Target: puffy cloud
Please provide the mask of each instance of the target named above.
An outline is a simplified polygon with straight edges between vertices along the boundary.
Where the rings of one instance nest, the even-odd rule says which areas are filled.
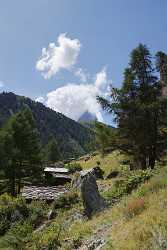
[[[44,97],[40,96],[36,98],[35,101],[37,102],[44,103],[45,101]]]
[[[108,91],[108,84],[111,82],[107,79],[107,75],[105,67],[104,69],[98,73],[97,74],[95,78],[93,83],[87,84],[72,84],[72,83],[62,87],[56,89],[56,90],[52,91],[47,94],[47,98],[46,105],[56,111],[60,112],[69,117],[75,120],[78,120],[81,115],[85,112],[87,111],[96,116],[99,121],[103,122],[103,118],[102,113],[101,106],[98,104],[96,99],[97,95],[105,95]]]
[[[0,81],[0,88],[3,88],[4,86],[4,82],[2,81]]]
[[[56,74],[56,73],[62,69],[65,69],[70,70],[73,65],[75,65],[78,56],[80,51],[81,45],[80,41],[77,39],[71,39],[66,36],[66,34],[60,34],[57,40],[57,45],[54,43],[50,43],[48,47],[49,48],[43,48],[41,57],[39,59],[36,64],[36,69],[41,72],[44,78],[47,79],[51,77]]]

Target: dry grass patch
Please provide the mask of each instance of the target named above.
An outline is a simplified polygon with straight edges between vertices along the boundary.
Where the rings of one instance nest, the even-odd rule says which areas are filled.
[[[166,169],[162,169],[160,174],[152,178],[149,182],[144,184],[130,196],[124,197],[120,204],[119,204],[112,209],[112,216],[113,224],[109,239],[107,244],[104,249],[107,250],[111,249],[118,250],[140,250],[163,250],[167,249],[167,180],[167,174]]]

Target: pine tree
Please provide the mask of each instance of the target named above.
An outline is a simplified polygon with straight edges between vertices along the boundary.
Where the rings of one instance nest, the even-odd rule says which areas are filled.
[[[8,178],[8,191],[12,194],[10,195],[15,196],[16,192],[16,176],[15,169],[13,166],[13,160],[15,153],[15,149],[12,136],[7,130],[3,129],[1,129],[0,134],[0,170],[4,172],[5,178]]]
[[[116,141],[115,143],[116,135],[116,130],[114,128],[110,127],[105,124],[99,122],[95,122],[95,126],[96,144],[103,158],[105,154],[105,153],[109,151],[113,151],[115,148]]]
[[[25,176],[37,176],[40,171],[40,163],[41,158],[40,153],[40,144],[38,132],[36,128],[35,122],[32,114],[30,109],[26,106],[22,111],[17,114],[11,124],[12,133],[15,146],[16,149],[15,162],[17,170],[18,186],[18,194],[20,191],[21,178]]]
[[[11,181],[11,192],[13,196],[16,193],[20,193],[21,182],[22,178],[28,176],[34,178],[35,176],[39,176],[41,169],[41,164],[40,145],[39,136],[35,124],[32,114],[29,108],[25,107],[25,108],[11,118],[6,126],[1,133],[2,140],[1,141],[1,151],[3,152],[3,156],[1,160],[4,161],[5,159],[5,164],[1,163],[7,178]],[[16,183],[17,185],[17,191],[16,188]]]
[[[58,148],[58,146],[55,138],[51,137],[49,140],[48,144],[46,145],[45,152],[47,161],[51,162],[52,163],[56,162],[60,160],[61,160],[61,156],[60,152]]]
[[[163,129],[163,134],[162,132],[162,123],[164,128],[165,124],[164,118],[166,114],[166,101],[162,101],[161,95],[162,87],[155,74],[155,70],[152,63],[152,59],[148,48],[144,45],[141,44],[131,52],[129,67],[125,70],[124,77],[124,81],[121,89],[112,89],[111,94],[112,101],[106,100],[102,98],[98,98],[103,107],[115,115],[119,133],[119,149],[132,156],[136,165],[144,169],[148,167],[154,168],[155,160],[161,157],[165,149],[166,135]]]

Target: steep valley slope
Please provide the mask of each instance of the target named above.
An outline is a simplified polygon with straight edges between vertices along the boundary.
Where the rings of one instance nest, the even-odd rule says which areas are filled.
[[[56,112],[40,103],[34,101],[29,98],[23,97],[10,92],[11,93],[0,93],[0,128],[4,125],[8,118],[22,109],[26,104],[30,108],[36,121],[39,132],[40,133],[41,141],[45,144],[48,140],[50,136],[54,136],[56,139],[60,150],[64,158],[75,157],[84,154],[88,152],[88,145],[94,136],[93,132],[89,129],[69,118],[60,113]]]

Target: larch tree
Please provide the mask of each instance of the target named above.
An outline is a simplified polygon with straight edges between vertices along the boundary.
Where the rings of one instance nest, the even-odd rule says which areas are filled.
[[[140,44],[137,48],[132,51],[128,68],[124,71],[124,80],[121,88],[111,88],[111,97],[110,101],[98,96],[98,99],[102,106],[111,113],[113,113],[118,126],[119,143],[118,148],[125,153],[133,157],[134,163],[137,167],[144,169],[148,167],[154,168],[155,164],[155,161],[160,159],[166,149],[166,142],[167,136],[165,128],[167,124],[164,118],[166,116],[167,108],[167,100],[162,98],[162,85],[156,74],[155,68],[152,62],[152,58],[148,49],[145,45]]]
[[[53,137],[52,136],[49,140],[49,141],[45,148],[46,160],[52,163],[56,162],[60,160],[61,160],[62,157],[61,156],[58,146],[56,139]]]
[[[30,177],[33,179],[39,176],[41,169],[41,157],[40,150],[41,152],[39,136],[31,110],[27,107],[26,107],[8,120],[7,125],[3,128],[1,134],[0,132],[0,137],[2,137],[0,149],[3,154],[1,166],[2,166],[7,178],[9,178],[9,183],[11,179],[11,194],[13,195],[17,193],[20,193],[21,183],[22,178],[26,177]],[[4,165],[3,160],[5,163]]]

